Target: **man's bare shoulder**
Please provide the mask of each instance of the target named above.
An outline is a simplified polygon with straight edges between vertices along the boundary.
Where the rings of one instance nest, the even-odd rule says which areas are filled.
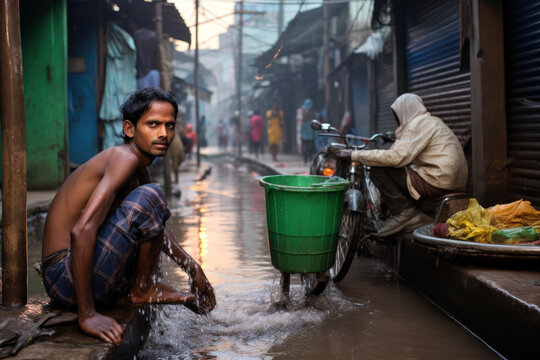
[[[112,147],[104,150],[97,154],[76,170],[79,172],[90,172],[95,173],[100,176],[104,175],[104,173],[110,170],[121,169],[127,169],[131,168],[134,170],[139,166],[141,162],[137,155],[130,149],[128,144]]]

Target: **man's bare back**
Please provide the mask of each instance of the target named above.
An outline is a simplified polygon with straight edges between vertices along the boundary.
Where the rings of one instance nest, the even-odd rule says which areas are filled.
[[[71,244],[70,233],[83,212],[92,193],[103,177],[107,168],[107,164],[111,165],[120,162],[140,162],[129,144],[119,146],[104,150],[76,169],[68,178],[59,190],[49,208],[49,212],[44,230],[42,249],[42,254],[44,258],[55,252],[69,248]],[[136,187],[143,170],[136,168],[134,172],[128,179],[117,195],[112,207]]]

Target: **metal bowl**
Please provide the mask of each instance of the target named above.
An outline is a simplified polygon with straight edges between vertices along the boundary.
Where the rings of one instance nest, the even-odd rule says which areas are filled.
[[[416,229],[413,233],[413,241],[434,248],[447,258],[474,260],[490,261],[498,262],[519,264],[528,266],[532,264],[540,266],[540,246],[532,245],[509,245],[489,244],[449,239],[430,236],[433,224],[429,224]]]

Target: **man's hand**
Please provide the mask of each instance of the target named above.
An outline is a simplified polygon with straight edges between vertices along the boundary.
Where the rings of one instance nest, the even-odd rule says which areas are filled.
[[[196,297],[198,301],[198,304],[184,304],[193,311],[199,314],[204,314],[210,312],[217,305],[213,288],[208,280],[199,264],[178,244],[171,229],[167,225],[165,228],[165,235],[162,250],[176,262],[190,277],[190,290]]]
[[[194,268],[193,270],[194,274],[191,279],[190,286],[191,284],[191,292],[196,295],[196,296],[199,301],[199,305],[202,310],[206,313],[212,311],[216,304],[216,302],[214,290],[210,283],[206,277],[203,271],[198,264],[194,263]]]
[[[351,159],[352,151],[353,150],[347,149],[343,149],[345,150],[341,150],[337,153],[337,157],[340,159],[344,159],[348,160]]]
[[[122,336],[124,331],[120,325],[113,319],[98,313],[95,313],[91,315],[83,318],[79,314],[79,318],[78,322],[81,329],[87,334],[98,338],[106,342],[112,342],[117,346],[121,344],[122,340]]]

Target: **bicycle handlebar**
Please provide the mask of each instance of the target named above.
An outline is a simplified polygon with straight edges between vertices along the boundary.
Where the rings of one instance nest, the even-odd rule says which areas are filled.
[[[370,143],[374,141],[378,138],[382,138],[384,142],[394,142],[396,139],[395,134],[391,132],[379,133],[374,134],[370,138],[353,135],[350,134],[346,135],[342,134],[339,130],[333,127],[328,123],[321,123],[316,120],[312,120],[311,125],[313,129],[322,131],[323,132],[317,135],[321,136],[338,137],[344,140],[345,145],[349,148],[352,148],[349,144],[348,140],[359,140],[365,143],[363,145],[353,146],[358,149],[363,149]]]

